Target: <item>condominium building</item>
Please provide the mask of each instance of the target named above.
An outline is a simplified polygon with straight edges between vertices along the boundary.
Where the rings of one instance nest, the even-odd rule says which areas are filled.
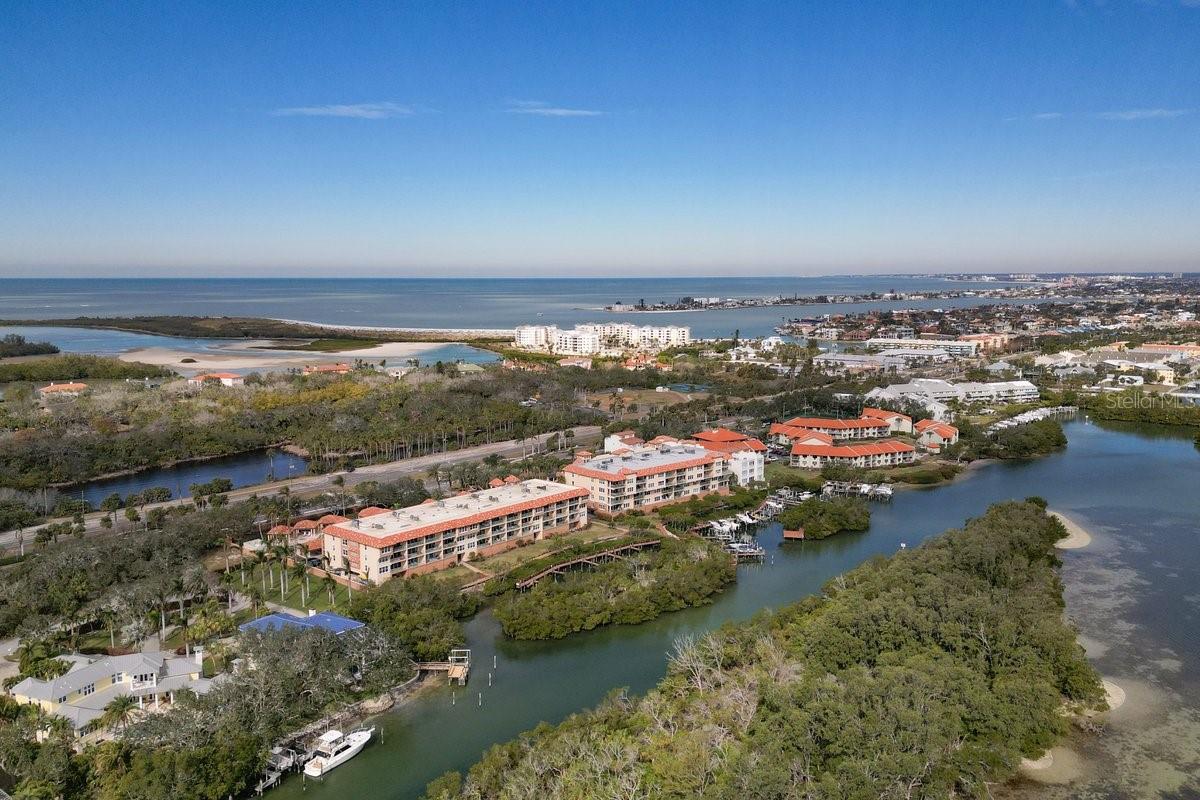
[[[611,323],[588,323],[577,325],[572,330],[564,330],[552,325],[522,325],[515,329],[514,344],[520,348],[543,350],[565,355],[585,356],[599,353],[605,350],[644,349],[659,349],[688,345],[691,341],[690,328],[683,326],[642,326],[617,322]]]
[[[930,339],[897,339],[874,337],[865,342],[868,347],[888,349],[900,348],[910,350],[928,350],[941,349],[953,356],[960,357],[972,357],[976,355],[979,349],[979,343],[974,341],[965,341]]]
[[[959,337],[959,342],[973,342],[977,344],[980,350],[987,352],[995,352],[1007,349],[1015,337],[1013,334],[1004,332],[996,333],[966,334]]]
[[[790,463],[793,467],[819,469],[828,464],[833,464],[865,468],[877,468],[912,463],[915,459],[915,448],[911,445],[895,440],[889,439],[883,441],[845,445],[837,445],[814,442],[798,441],[792,445]]]
[[[725,454],[729,460],[728,465],[732,482],[742,486],[765,480],[765,456],[767,449],[766,445],[758,439],[739,432],[723,428],[712,428],[693,434],[693,440],[702,447],[711,451]]]
[[[890,433],[891,425],[888,421],[872,418],[848,419],[838,419],[798,417],[780,423],[775,423],[770,426],[769,433],[777,441],[786,444],[807,433],[816,432],[825,434],[835,440],[842,440],[886,437]]]
[[[564,468],[564,482],[585,491],[590,497],[589,505],[596,511],[606,514],[615,514],[630,510],[646,508],[727,489],[730,479],[727,455],[704,448],[697,444],[663,442],[653,445],[632,448],[625,452],[601,455],[578,460]]]
[[[1024,380],[983,383],[971,382],[953,383],[938,379],[915,379],[908,383],[891,385],[874,389],[867,393],[867,399],[902,400],[913,400],[917,402],[935,401],[941,403],[956,401],[963,403],[990,402],[1031,402],[1039,399],[1039,391],[1033,383]]]
[[[393,511],[379,508],[364,510],[356,520],[325,526],[323,550],[334,569],[346,565],[357,577],[382,582],[396,576],[418,574],[452,566],[472,554],[489,555],[511,548],[517,540],[533,540],[582,527],[587,523],[586,491],[566,484],[542,480],[518,481],[512,477],[500,485],[440,500],[427,500],[419,505]]]

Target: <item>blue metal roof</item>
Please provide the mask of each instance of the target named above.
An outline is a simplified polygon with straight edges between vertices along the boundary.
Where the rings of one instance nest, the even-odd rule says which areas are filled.
[[[348,631],[364,627],[362,622],[329,612],[325,612],[303,617],[281,612],[275,612],[245,623],[239,626],[239,630],[264,632],[292,627],[303,628],[321,628],[338,635]]]

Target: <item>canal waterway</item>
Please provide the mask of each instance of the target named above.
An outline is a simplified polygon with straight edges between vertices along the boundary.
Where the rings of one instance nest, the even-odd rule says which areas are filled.
[[[643,693],[662,677],[672,642],[681,635],[703,633],[724,623],[747,619],[763,608],[777,608],[817,592],[826,581],[873,556],[894,554],[903,544],[911,547],[982,512],[992,502],[1037,495],[1094,533],[1092,546],[1062,553],[1069,617],[1080,627],[1081,638],[1099,671],[1129,689],[1129,702],[1114,713],[1106,735],[1075,737],[1080,774],[1070,786],[1046,786],[1028,780],[1011,789],[1037,796],[1151,797],[1166,792],[1189,797],[1200,765],[1200,509],[1200,456],[1187,431],[1158,427],[1114,426],[1079,420],[1066,424],[1070,446],[1058,453],[1028,462],[988,464],[943,487],[898,492],[892,503],[874,505],[870,531],[809,543],[782,543],[778,525],[762,527],[758,538],[769,554],[765,564],[741,566],[738,581],[709,606],[665,615],[644,625],[601,629],[552,642],[505,641],[491,613],[482,613],[466,625],[474,664],[469,687],[437,688],[374,720],[383,735],[359,756],[317,784],[292,777],[270,795],[278,800],[354,797],[369,800],[418,798],[428,781],[447,770],[469,768],[485,749],[544,722],[557,722],[573,712],[593,706],[616,686]]]
[[[307,462],[304,458],[282,451],[269,454],[265,451],[252,452],[200,461],[187,462],[168,467],[101,479],[58,490],[60,495],[77,499],[81,496],[95,507],[105,498],[115,492],[123,498],[149,488],[164,487],[170,490],[173,498],[190,497],[189,485],[197,483],[205,483],[216,478],[229,478],[235,488],[256,485],[274,479],[278,481],[307,474]]]

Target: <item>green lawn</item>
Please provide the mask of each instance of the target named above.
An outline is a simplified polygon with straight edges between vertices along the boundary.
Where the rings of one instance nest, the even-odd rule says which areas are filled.
[[[928,460],[917,464],[868,471],[867,477],[870,482],[889,481],[887,482],[923,485],[931,485],[950,480],[962,469],[957,465],[935,460]]]
[[[349,590],[345,585],[337,584],[333,591],[334,603],[330,603],[329,591],[324,586],[321,579],[315,576],[309,576],[308,583],[311,593],[306,602],[301,601],[301,588],[304,582],[303,578],[298,579],[292,575],[288,575],[288,591],[281,595],[279,579],[279,571],[277,566],[274,570],[274,578],[267,577],[267,587],[263,594],[264,599],[269,602],[283,605],[298,610],[313,609],[317,611],[333,611],[339,613],[345,613],[349,605]],[[238,580],[232,585],[237,592],[245,594],[253,584],[263,591],[264,565],[259,565],[253,568],[248,566],[245,571],[246,577],[245,588]],[[356,592],[360,588],[356,580]],[[238,570],[234,569],[233,573],[237,576]]]
[[[504,573],[521,564],[542,556],[549,552],[575,544],[588,543],[599,539],[625,535],[625,531],[605,523],[592,521],[585,529],[561,535],[552,536],[523,547],[519,547],[472,563],[472,565],[495,575]]]
[[[765,478],[772,489],[791,486],[801,487],[810,491],[815,491],[819,490],[823,482],[818,472],[813,470],[805,470],[792,467],[783,461],[776,461],[765,464]]]

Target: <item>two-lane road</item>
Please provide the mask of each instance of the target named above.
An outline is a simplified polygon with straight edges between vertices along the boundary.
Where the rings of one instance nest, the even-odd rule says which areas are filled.
[[[520,440],[507,440],[450,451],[360,467],[351,472],[338,472],[314,475],[238,488],[226,494],[230,501],[246,500],[253,495],[264,497],[278,494],[285,487],[295,496],[316,495],[334,490],[334,478],[339,475],[343,476],[346,488],[368,481],[388,482],[403,477],[425,473],[436,465],[448,465],[479,460],[494,455],[510,458],[518,458],[542,447],[555,431]],[[599,439],[600,426],[577,426],[571,429],[575,432],[574,443],[579,444],[591,443]],[[94,512],[85,516],[85,533],[90,535],[104,531],[99,522],[106,515],[102,512]],[[192,502],[189,497],[142,506],[142,514],[153,508],[166,508]],[[16,531],[0,532],[0,548],[11,549],[16,548]],[[116,517],[117,529],[125,529],[128,525],[119,513]],[[25,533],[26,548],[32,543],[33,533],[29,529]],[[68,517],[49,522],[69,521]]]

